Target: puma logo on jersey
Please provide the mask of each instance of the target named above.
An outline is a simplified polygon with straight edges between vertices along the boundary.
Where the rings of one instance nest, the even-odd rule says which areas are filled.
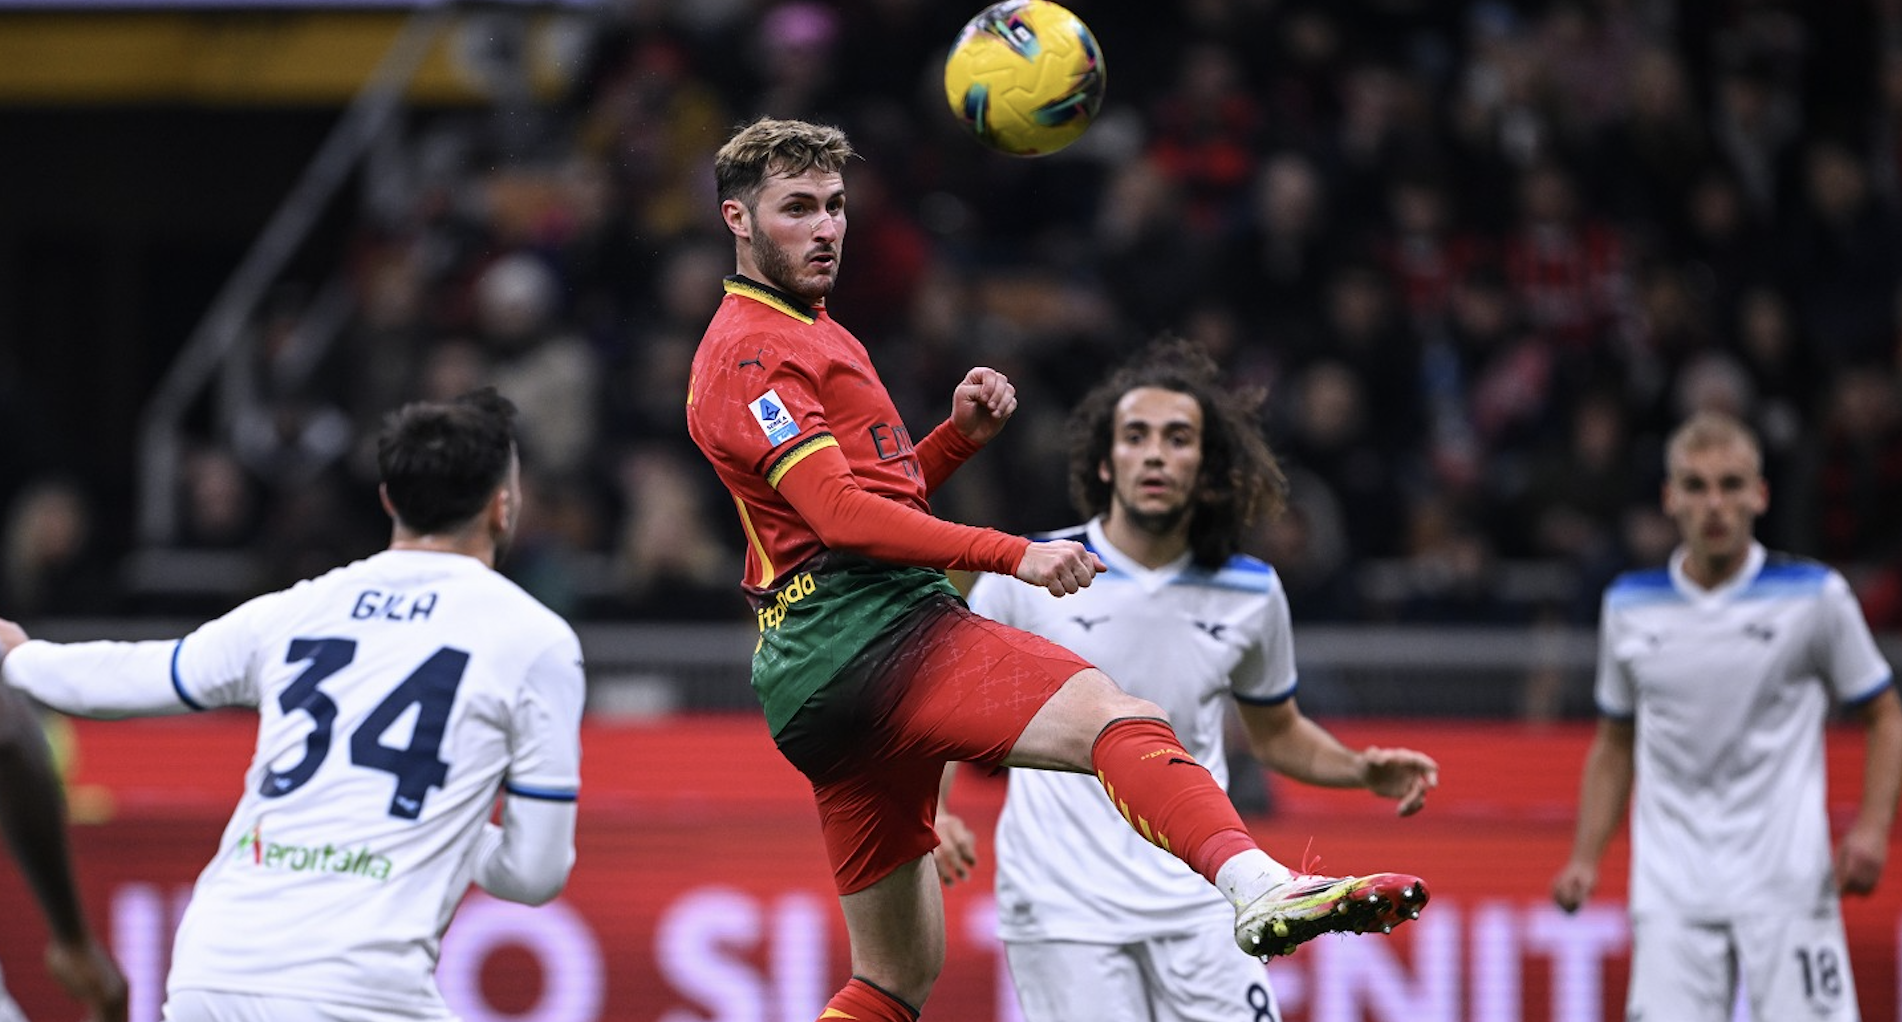
[[[740,361],[736,364],[736,368],[743,368],[749,365],[755,366],[763,369],[763,349],[756,349],[756,357]]]
[[[1089,632],[1097,625],[1105,622],[1109,620],[1108,616],[1093,618],[1088,618],[1080,616],[1074,616],[1070,619],[1082,628],[1085,632]]]
[[[1193,623],[1196,628],[1206,633],[1209,637],[1218,641],[1222,640],[1222,634],[1228,626],[1224,623],[1214,622],[1194,621]]]

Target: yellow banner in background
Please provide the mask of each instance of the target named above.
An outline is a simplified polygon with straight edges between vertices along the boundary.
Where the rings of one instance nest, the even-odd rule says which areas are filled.
[[[278,11],[264,12],[195,12],[29,13],[0,15],[0,103],[19,105],[182,103],[247,106],[343,104],[369,79],[410,15],[398,11]],[[488,11],[455,16],[411,82],[407,94],[412,103],[469,104],[491,99],[507,76],[524,74],[532,94],[545,99],[556,95],[572,80],[578,58],[574,15]]]

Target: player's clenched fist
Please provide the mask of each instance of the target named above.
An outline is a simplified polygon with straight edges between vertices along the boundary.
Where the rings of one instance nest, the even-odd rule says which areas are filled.
[[[1096,574],[1107,570],[1107,565],[1096,555],[1080,543],[1068,539],[1030,543],[1014,573],[1017,578],[1034,585],[1042,586],[1058,597],[1072,593],[1090,584]]]
[[[1004,374],[988,367],[973,367],[955,389],[951,416],[954,426],[968,439],[977,443],[986,443],[995,436],[1014,413],[1017,403],[1014,386]]]

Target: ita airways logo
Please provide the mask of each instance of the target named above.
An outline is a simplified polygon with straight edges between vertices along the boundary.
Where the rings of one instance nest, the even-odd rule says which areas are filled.
[[[238,863],[262,869],[303,873],[330,873],[356,876],[380,882],[386,881],[394,871],[391,859],[366,847],[347,849],[327,843],[320,845],[294,845],[269,841],[263,833],[261,819],[242,835],[233,849],[232,856]]]
[[[771,445],[776,446],[798,434],[798,426],[775,390],[771,389],[749,403],[749,409]]]

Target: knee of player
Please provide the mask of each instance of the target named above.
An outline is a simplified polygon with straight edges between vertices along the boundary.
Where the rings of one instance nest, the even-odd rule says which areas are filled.
[[[1120,693],[1120,698],[1112,709],[1111,715],[1112,719],[1136,718],[1151,718],[1172,724],[1168,712],[1161,706],[1149,700],[1125,693]]]

